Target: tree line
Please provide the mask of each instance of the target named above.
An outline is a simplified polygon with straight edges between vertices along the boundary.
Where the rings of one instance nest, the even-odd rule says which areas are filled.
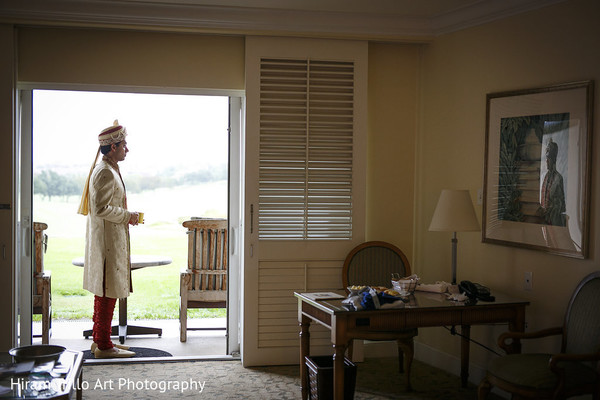
[[[223,165],[213,165],[203,169],[183,174],[178,174],[176,170],[172,168],[162,173],[153,176],[141,175],[128,175],[126,179],[126,188],[129,193],[138,193],[150,190],[218,181],[227,179],[227,167],[224,163]],[[34,174],[33,181],[33,186],[34,194],[38,194],[50,200],[54,197],[81,195],[83,187],[86,177],[79,174],[61,174],[53,170],[45,169]]]

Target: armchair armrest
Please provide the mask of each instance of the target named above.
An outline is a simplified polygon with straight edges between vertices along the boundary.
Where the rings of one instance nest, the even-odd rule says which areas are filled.
[[[564,390],[566,377],[567,373],[566,374],[567,363],[594,362],[598,363],[600,360],[600,351],[595,353],[577,354],[572,354],[560,353],[552,355],[549,362],[549,367],[552,372],[557,375],[558,383],[558,392],[562,392]]]
[[[596,361],[596,362],[600,361],[600,351],[595,353],[571,354],[562,353],[554,354],[551,358],[549,363],[550,367],[553,372],[558,373],[562,368],[558,364],[561,362],[584,362],[588,361],[591,362]]]
[[[500,335],[498,339],[498,346],[503,349],[506,353],[510,353],[511,343],[506,342],[510,339],[513,341],[523,339],[531,339],[557,335],[563,335],[563,327],[554,327],[532,332],[506,332]]]

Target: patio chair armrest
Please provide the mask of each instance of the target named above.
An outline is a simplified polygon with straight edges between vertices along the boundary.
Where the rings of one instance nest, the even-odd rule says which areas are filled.
[[[46,279],[51,279],[51,271],[46,270],[42,271],[42,272],[34,274],[34,278],[37,279],[43,279],[48,280]]]
[[[532,332],[511,332],[513,331],[506,332],[500,335],[498,339],[498,346],[508,353],[510,353],[510,349],[513,341],[523,339],[532,339],[563,334],[563,327],[554,327]],[[509,344],[508,340],[512,340]]]

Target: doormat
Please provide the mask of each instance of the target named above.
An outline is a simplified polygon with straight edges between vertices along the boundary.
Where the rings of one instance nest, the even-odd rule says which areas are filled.
[[[135,356],[129,358],[136,358],[157,357],[172,357],[172,354],[165,351],[151,348],[137,347],[130,347],[129,350],[135,352]],[[90,359],[96,359],[89,349],[84,351],[83,352],[83,360]],[[102,359],[105,360],[111,360],[110,359]]]

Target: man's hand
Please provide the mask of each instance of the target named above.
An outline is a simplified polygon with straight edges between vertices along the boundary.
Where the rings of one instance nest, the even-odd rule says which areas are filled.
[[[137,212],[131,212],[130,216],[129,221],[128,221],[130,225],[138,225],[139,221],[139,213]]]

